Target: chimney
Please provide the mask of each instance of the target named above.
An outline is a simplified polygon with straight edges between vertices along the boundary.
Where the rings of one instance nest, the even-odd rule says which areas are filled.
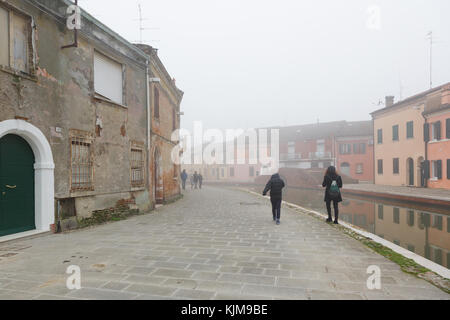
[[[394,101],[395,97],[393,96],[387,96],[386,99],[386,107],[390,107],[394,105]]]

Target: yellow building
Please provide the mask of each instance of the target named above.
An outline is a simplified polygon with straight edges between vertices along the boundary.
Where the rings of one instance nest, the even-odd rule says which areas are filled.
[[[427,175],[429,171],[426,167],[426,145],[424,137],[424,129],[425,119],[423,115],[425,110],[437,104],[442,104],[442,92],[445,86],[444,85],[419,94],[394,104],[394,97],[386,97],[386,107],[372,113],[374,124],[375,154],[375,184],[381,185],[398,186],[411,186],[422,187],[426,185]]]

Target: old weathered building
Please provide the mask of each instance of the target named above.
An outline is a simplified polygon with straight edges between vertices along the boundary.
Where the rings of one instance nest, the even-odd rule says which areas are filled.
[[[151,191],[153,178],[150,166],[155,150],[149,135],[150,89],[148,68],[150,64],[161,65],[159,60],[151,63],[151,56],[118,35],[84,11],[76,45],[67,48],[63,47],[74,43],[74,32],[66,27],[67,7],[73,3],[66,0],[51,1],[39,0],[10,0],[0,2],[0,219],[0,237],[27,231],[35,232],[48,231],[55,222],[70,217],[89,217],[98,210],[118,207],[144,211],[153,208],[155,197]],[[164,161],[158,165],[163,167],[172,165]],[[167,89],[161,89],[163,98]],[[174,105],[179,109],[179,99]]]
[[[157,204],[161,204],[172,201],[178,198],[180,194],[180,166],[173,163],[172,158],[172,152],[177,145],[178,139],[172,141],[172,136],[180,127],[180,106],[184,93],[176,87],[175,80],[170,76],[159,57],[157,49],[151,47],[147,45],[136,45],[150,56],[150,85],[151,107],[151,136],[150,171],[152,177],[149,182],[150,188],[152,191]]]

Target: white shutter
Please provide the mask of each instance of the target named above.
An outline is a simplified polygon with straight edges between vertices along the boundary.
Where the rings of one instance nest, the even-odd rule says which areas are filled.
[[[122,65],[114,61],[99,53],[95,52],[94,57],[94,80],[95,92],[119,104],[123,104],[123,78]]]

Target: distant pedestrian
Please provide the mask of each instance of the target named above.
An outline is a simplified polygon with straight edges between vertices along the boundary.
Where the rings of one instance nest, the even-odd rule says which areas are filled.
[[[197,170],[194,174],[194,177],[193,175],[195,189],[198,189],[199,177],[198,172],[197,174]]]
[[[198,177],[199,189],[202,189],[203,182],[203,178],[202,174],[199,174]]]
[[[186,182],[188,178],[188,176],[186,172],[186,170],[183,170],[182,174],[181,175],[182,185],[182,189],[185,190],[186,188]]]
[[[285,183],[281,178],[279,174],[276,174],[271,177],[264,190],[263,194],[265,197],[270,190],[270,192],[272,207],[273,219],[277,225],[280,225],[281,215],[282,195],[282,191],[285,187]]]
[[[194,189],[194,175],[190,175],[190,179],[191,189]]]
[[[328,215],[327,223],[332,223],[332,214],[331,203],[333,203],[335,216],[334,224],[339,224],[339,203],[343,201],[342,197],[341,190],[343,186],[343,182],[341,176],[338,175],[335,167],[332,166],[327,169],[322,186],[326,188],[325,195],[325,199]]]

